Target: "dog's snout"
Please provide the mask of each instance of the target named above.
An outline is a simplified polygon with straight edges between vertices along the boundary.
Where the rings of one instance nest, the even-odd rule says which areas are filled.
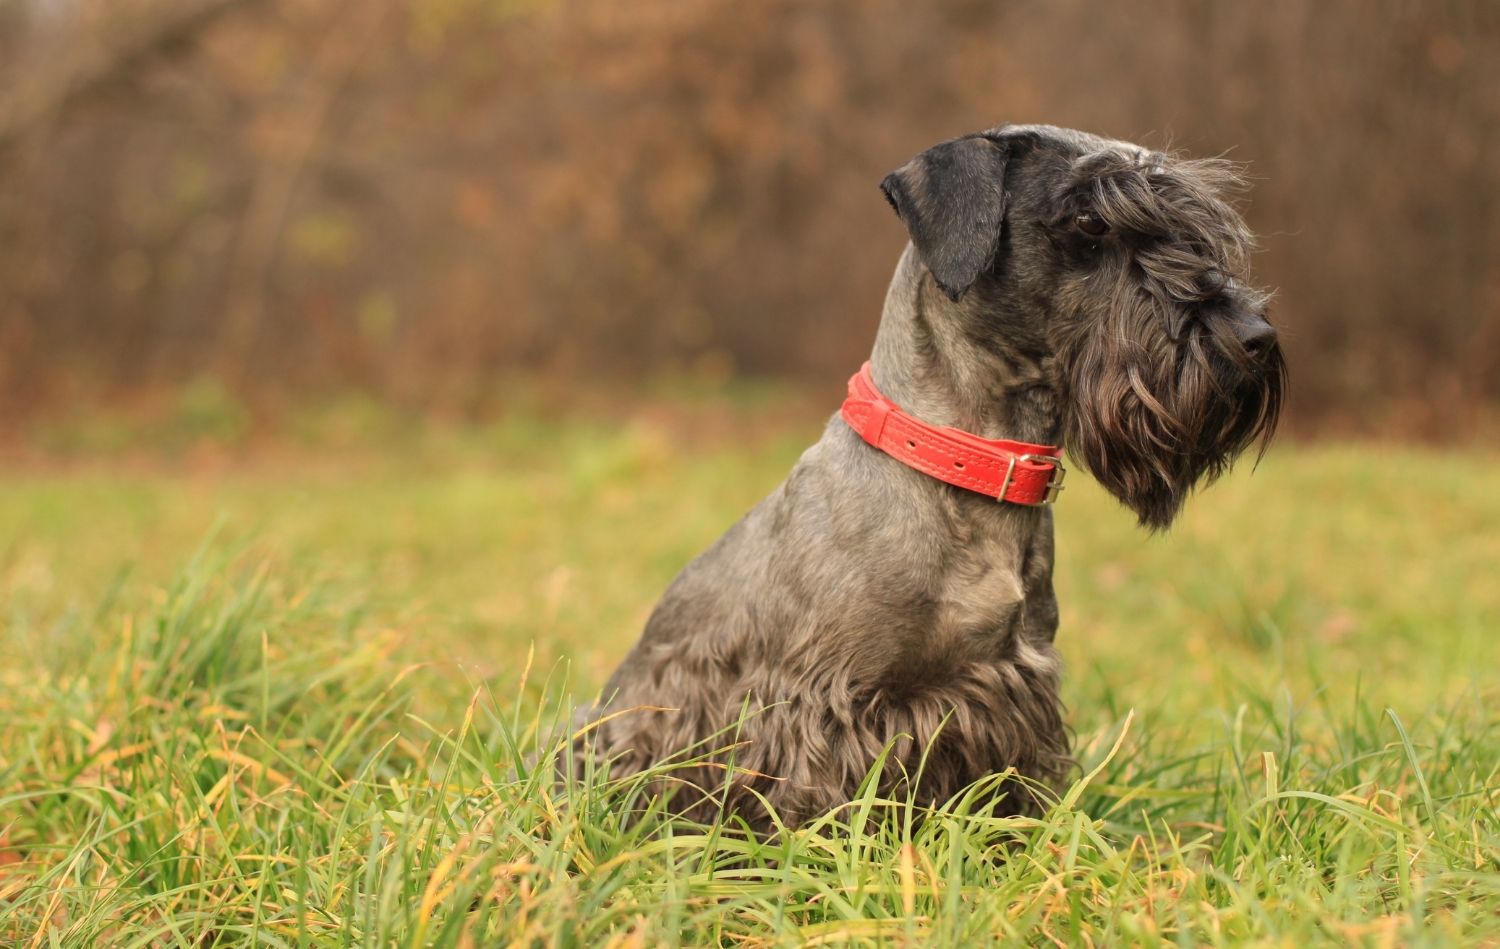
[[[1236,337],[1249,353],[1260,354],[1271,348],[1276,341],[1276,329],[1260,314],[1247,314],[1236,320],[1233,325]]]

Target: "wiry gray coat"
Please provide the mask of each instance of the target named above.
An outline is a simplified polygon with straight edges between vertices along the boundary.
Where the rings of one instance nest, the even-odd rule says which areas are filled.
[[[760,796],[791,826],[848,800],[887,744],[893,751],[882,777],[883,790],[939,803],[982,776],[1010,768],[1042,784],[1059,778],[1070,762],[1059,698],[1051,509],[1008,504],[941,483],[870,447],[836,415],[784,483],[683,571],[656,607],[641,638],[579,723],[611,715],[579,744],[621,774],[722,749],[710,762],[673,772],[674,809],[703,819],[723,808],[763,828],[770,824]],[[1056,445],[1060,441],[1150,527],[1166,526],[1198,479],[1217,475],[1247,444],[1273,428],[1285,377],[1261,294],[1240,285],[1251,235],[1219,191],[1234,180],[1223,163],[1182,161],[1125,143],[1045,126],[1009,126],[939,144],[887,178],[882,187],[912,236],[891,283],[871,358],[880,390],[913,416],[990,437]],[[1006,804],[1015,811],[1034,806],[1030,792],[1013,785]]]

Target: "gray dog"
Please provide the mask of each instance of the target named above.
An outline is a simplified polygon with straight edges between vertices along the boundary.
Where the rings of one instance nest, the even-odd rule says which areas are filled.
[[[1071,766],[1059,697],[1051,509],[1061,472],[1059,444],[1152,530],[1168,526],[1195,485],[1221,474],[1248,445],[1269,440],[1283,399],[1285,372],[1275,332],[1263,315],[1268,296],[1241,283],[1253,237],[1224,195],[1242,186],[1233,166],[1221,161],[1187,160],[1089,134],[1046,126],[1005,126],[935,145],[886,178],[881,187],[911,236],[891,283],[865,381],[851,380],[851,399],[778,488],[679,575],[652,614],[640,640],[607,683],[601,703],[583,713],[579,756],[593,754],[619,776],[672,761],[673,810],[699,818],[735,813],[757,828],[798,824],[848,800],[888,747],[881,790],[939,803],[981,777],[1011,768],[1030,781],[1010,785],[1001,807],[1018,813],[1036,807],[1034,788],[1055,783]],[[902,420],[895,440],[868,422],[872,413]]]

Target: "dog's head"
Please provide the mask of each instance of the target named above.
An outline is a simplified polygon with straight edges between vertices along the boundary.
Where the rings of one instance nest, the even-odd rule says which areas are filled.
[[[886,178],[881,188],[901,218],[930,277],[954,304],[948,311],[967,335],[1039,353],[1065,408],[1062,422],[1066,447],[1104,486],[1154,529],[1168,526],[1195,484],[1220,475],[1247,446],[1269,442],[1282,404],[1287,375],[1275,331],[1265,316],[1268,295],[1245,283],[1253,237],[1229,199],[1244,187],[1234,165],[1220,160],[1190,160],[1073,131],[1041,126],[1008,126],[935,145]]]

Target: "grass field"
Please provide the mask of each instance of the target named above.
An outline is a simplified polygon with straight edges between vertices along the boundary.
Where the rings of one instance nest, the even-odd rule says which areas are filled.
[[[1500,456],[1363,447],[1282,448],[1203,495],[1171,534],[1152,538],[1079,475],[1058,508],[1060,642],[1081,773],[1043,820],[998,819],[964,799],[922,819],[903,803],[873,798],[772,843],[745,840],[730,829],[626,820],[637,786],[554,789],[530,758],[556,744],[559,706],[599,685],[674,572],[781,478],[818,425],[793,425],[740,449],[707,440],[680,466],[665,422],[545,429],[518,421],[433,444],[257,455],[247,461],[26,463],[0,476],[0,944],[36,946],[439,945],[1123,944],[1430,945],[1500,941]]]

